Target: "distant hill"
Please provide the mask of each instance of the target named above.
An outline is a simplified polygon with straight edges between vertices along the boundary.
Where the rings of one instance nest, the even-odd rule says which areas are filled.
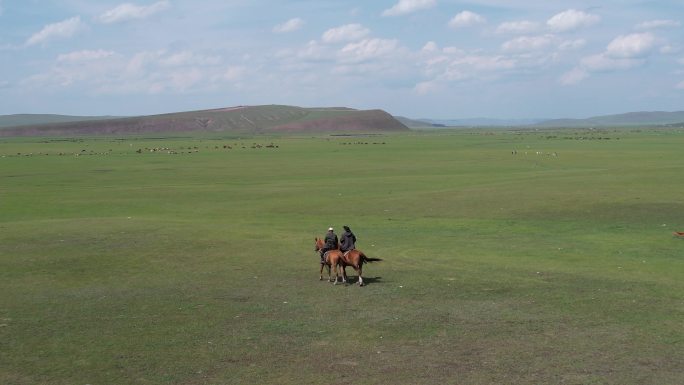
[[[684,120],[684,111],[673,112],[653,111],[651,112],[634,112],[612,115],[599,116],[582,119],[508,119],[482,118],[447,119],[434,119],[428,118],[412,119],[401,117],[395,117],[410,128],[441,127],[541,127],[560,128],[564,127],[575,128],[604,127],[639,126],[655,126],[674,125],[679,126]]]
[[[480,118],[450,119],[419,119],[422,121],[426,121],[438,125],[449,127],[499,127],[522,126],[532,125],[544,120],[541,119],[501,119],[480,117]]]
[[[684,111],[670,112],[655,111],[651,112],[632,112],[621,114],[591,117],[586,119],[556,119],[539,122],[534,126],[547,127],[597,127],[638,126],[653,126],[677,124],[684,121]]]
[[[426,120],[420,120],[412,119],[400,116],[393,117],[406,126],[410,128],[419,128],[442,127],[446,127],[441,124],[436,124]]]
[[[15,114],[11,115],[0,115],[0,128],[33,125],[60,123],[65,123],[83,121],[104,120],[118,118],[114,116],[75,116],[48,114]]]
[[[307,108],[277,105],[246,106],[135,117],[100,120],[74,121],[57,123],[25,125],[0,129],[0,136],[36,136],[69,135],[128,134],[159,132],[186,132],[197,131],[243,133],[247,134],[297,132],[369,132],[404,131],[409,129],[385,111],[379,110],[357,110],[343,107],[323,108]]]
[[[436,128],[443,127],[503,127],[526,126],[532,125],[544,120],[542,119],[506,119],[484,118],[445,119],[435,119],[427,118],[413,119],[400,116],[395,116],[395,118],[410,128],[428,128],[432,127]]]

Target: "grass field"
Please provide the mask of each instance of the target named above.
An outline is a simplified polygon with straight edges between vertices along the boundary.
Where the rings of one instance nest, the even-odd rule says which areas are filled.
[[[684,130],[649,131],[434,131],[374,137],[141,138],[3,139],[0,149],[0,384],[644,384],[681,384],[684,377],[684,240],[673,237],[673,230],[684,230],[684,162]],[[337,229],[350,224],[366,254],[385,261],[365,266],[366,287],[320,283],[313,239],[332,225]],[[145,148],[169,148],[154,153]]]

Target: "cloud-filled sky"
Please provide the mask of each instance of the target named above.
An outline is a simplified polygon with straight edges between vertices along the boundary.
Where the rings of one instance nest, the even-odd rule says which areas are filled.
[[[393,114],[419,118],[538,118],[579,117],[644,110],[684,110],[684,3],[680,0],[568,0],[465,0],[297,0],[285,1],[263,0],[100,0],[0,0],[0,114],[25,113],[56,113],[82,115],[135,115],[242,105],[271,104],[381,108]]]

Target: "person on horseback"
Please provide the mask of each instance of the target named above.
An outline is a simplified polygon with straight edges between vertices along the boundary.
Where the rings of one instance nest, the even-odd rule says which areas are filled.
[[[342,252],[347,252],[347,251],[355,249],[355,246],[356,238],[354,234],[347,225],[343,226],[345,230],[341,237],[341,246],[340,248]]]
[[[320,254],[321,260],[321,264],[325,264],[324,256],[326,252],[337,249],[339,243],[337,235],[334,233],[334,229],[330,226],[324,240],[326,245],[321,249]]]

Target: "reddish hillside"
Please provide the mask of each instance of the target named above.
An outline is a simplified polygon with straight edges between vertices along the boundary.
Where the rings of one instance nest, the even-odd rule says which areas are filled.
[[[351,110],[345,113],[334,116],[298,120],[293,122],[275,126],[270,129],[270,131],[286,132],[339,132],[352,131],[356,132],[397,131],[407,130],[407,127],[386,112],[381,110],[365,110],[363,111]]]
[[[253,133],[251,134],[286,132],[379,132],[408,130],[408,128],[389,114],[381,110],[356,110],[345,108],[307,108],[272,105],[227,108],[137,117],[90,121],[33,125],[0,129],[0,136],[41,136],[64,135],[109,135],[174,132],[216,132]]]

